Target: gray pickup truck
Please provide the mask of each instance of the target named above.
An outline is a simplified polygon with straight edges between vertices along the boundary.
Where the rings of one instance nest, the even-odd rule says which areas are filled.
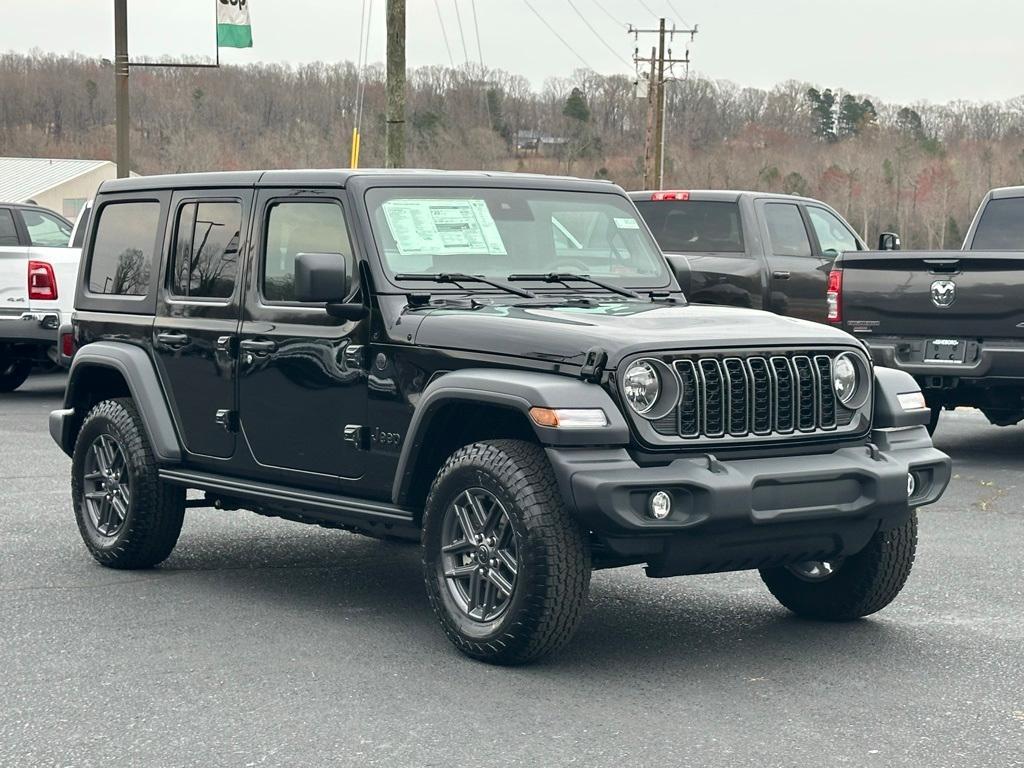
[[[740,306],[825,323],[827,280],[833,261],[841,252],[868,250],[866,245],[847,222],[832,208],[815,199],[768,193],[729,191],[661,191],[630,192],[631,197],[668,259],[687,299],[695,303]]]
[[[1007,426],[1024,420],[1024,250],[1024,187],[993,189],[982,201],[960,251],[875,251],[843,253],[835,262],[828,290],[829,321],[860,337],[867,344],[876,365],[899,369],[915,376],[932,410],[931,429],[936,427],[941,410],[964,406],[978,407],[994,425]]]

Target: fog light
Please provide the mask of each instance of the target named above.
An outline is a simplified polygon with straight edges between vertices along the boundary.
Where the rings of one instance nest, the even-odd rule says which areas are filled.
[[[916,490],[916,478],[912,472],[908,473],[907,480],[907,488],[908,498],[913,496]]]
[[[658,491],[651,496],[649,504],[649,509],[651,514],[655,519],[662,520],[668,517],[671,511],[672,502],[670,494],[664,491]]]

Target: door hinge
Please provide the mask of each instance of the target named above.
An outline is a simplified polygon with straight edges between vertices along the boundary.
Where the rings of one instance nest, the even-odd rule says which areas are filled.
[[[215,347],[217,351],[225,354],[229,357],[233,358],[237,357],[238,347],[238,338],[235,336],[221,336],[216,339]]]
[[[366,367],[365,354],[365,346],[360,344],[350,344],[345,348],[343,356],[345,367],[349,369],[362,369]]]
[[[229,432],[233,433],[238,431],[238,415],[237,411],[225,409],[218,409],[215,414],[215,422]]]
[[[580,370],[579,377],[585,381],[595,383],[600,383],[605,365],[607,361],[607,353],[602,349],[598,347],[593,347],[587,351],[584,362]]]
[[[344,441],[348,443],[358,450],[367,450],[369,446],[367,438],[368,434],[365,428],[361,425],[353,425],[349,424],[344,426]]]

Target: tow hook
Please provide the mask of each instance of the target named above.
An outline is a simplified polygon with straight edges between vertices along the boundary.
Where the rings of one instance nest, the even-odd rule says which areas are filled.
[[[715,474],[722,474],[727,472],[726,468],[723,463],[719,460],[714,455],[709,453],[704,456],[707,461],[706,470]]]
[[[875,461],[883,462],[887,460],[876,444],[869,442],[866,446],[868,450],[870,458]]]

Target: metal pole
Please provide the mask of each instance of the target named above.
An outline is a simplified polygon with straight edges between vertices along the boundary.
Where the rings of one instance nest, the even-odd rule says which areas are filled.
[[[115,52],[114,65],[116,112],[116,161],[118,178],[128,177],[130,173],[129,73],[127,21],[127,0],[114,0],[115,38]]]
[[[387,99],[386,130],[386,166],[390,168],[405,167],[405,121],[406,79],[406,0],[387,0],[387,49],[386,53],[387,61],[386,83]]]
[[[655,129],[655,101],[657,94],[656,79],[656,49],[652,47],[650,62],[650,70],[648,82],[647,105],[647,122],[645,134],[644,173],[644,189],[651,189],[655,187],[654,159],[655,153],[654,145],[656,140]]]
[[[663,182],[662,172],[663,164],[664,140],[664,111],[665,67],[666,39],[666,19],[661,17],[659,27],[659,40],[656,105],[655,142],[655,160],[654,164],[655,180],[655,189],[662,190]]]

